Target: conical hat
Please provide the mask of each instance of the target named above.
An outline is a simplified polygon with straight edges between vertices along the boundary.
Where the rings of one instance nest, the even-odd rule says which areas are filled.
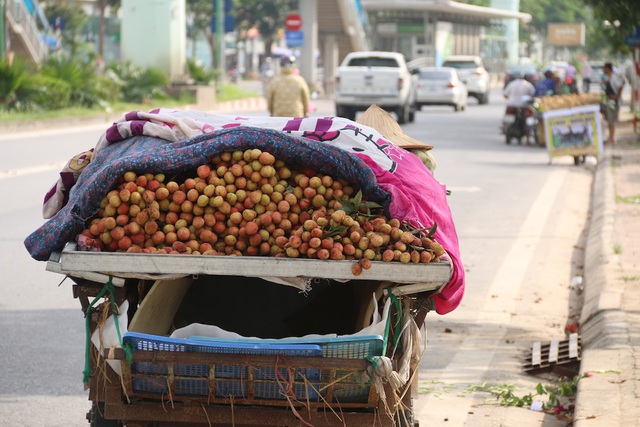
[[[387,111],[374,104],[369,107],[356,121],[356,122],[370,127],[378,131],[384,137],[396,145],[405,149],[420,148],[428,150],[433,148],[433,145],[422,142],[409,136],[404,133],[399,125]]]

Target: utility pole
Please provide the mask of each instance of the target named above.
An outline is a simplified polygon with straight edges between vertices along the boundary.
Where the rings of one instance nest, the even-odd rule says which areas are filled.
[[[6,45],[5,36],[5,0],[0,0],[0,60],[4,60],[5,58]]]
[[[225,56],[224,51],[225,51],[224,28],[225,19],[224,18],[225,11],[224,10],[224,0],[215,0],[216,32],[216,40],[217,44],[216,51],[216,63],[220,72],[220,76],[225,76],[226,71],[225,60]]]

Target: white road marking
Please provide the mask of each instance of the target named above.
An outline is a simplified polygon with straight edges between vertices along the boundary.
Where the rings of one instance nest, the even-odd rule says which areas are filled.
[[[67,162],[60,161],[62,162],[51,163],[43,165],[33,166],[24,168],[16,169],[4,170],[0,170],[0,179],[12,178],[27,175],[50,171],[53,170],[61,170]]]
[[[466,337],[459,346],[459,350],[445,369],[440,370],[438,378],[433,378],[434,382],[454,386],[464,384],[482,384],[484,375],[488,370],[497,350],[503,345],[505,335],[512,320],[511,314],[515,311],[516,298],[524,281],[527,268],[532,261],[536,248],[540,243],[544,228],[567,172],[557,168],[546,181],[525,220],[512,246],[501,264],[480,308],[476,312],[476,319],[466,318],[464,320],[480,326],[471,327]],[[417,418],[441,419],[440,415],[449,417],[452,425],[463,425],[469,413],[473,411],[473,399],[449,401],[443,405],[443,398],[429,394],[418,410]],[[477,335],[473,330],[491,324],[493,333],[491,337]],[[497,302],[495,295],[500,297]]]
[[[108,121],[108,120],[102,123],[96,123],[81,125],[76,124],[68,126],[63,126],[48,128],[42,128],[26,131],[5,132],[0,138],[0,142],[4,139],[22,139],[31,138],[45,134],[48,135],[60,135],[62,134],[67,135],[71,133],[77,133],[91,131],[103,131],[112,125],[113,121]]]

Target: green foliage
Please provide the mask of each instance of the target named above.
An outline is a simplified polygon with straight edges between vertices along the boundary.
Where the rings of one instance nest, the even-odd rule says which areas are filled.
[[[577,392],[578,382],[583,378],[592,376],[594,373],[586,373],[582,375],[575,376],[571,379],[564,378],[557,385],[544,385],[540,383],[537,385],[535,393],[529,393],[522,395],[517,395],[518,388],[512,384],[490,385],[486,384],[469,386],[467,392],[487,392],[494,396],[496,403],[502,406],[525,407],[530,407],[534,401],[539,400],[542,396],[547,396],[547,402],[542,404],[542,408],[546,413],[571,415],[572,409],[571,403],[574,401]]]
[[[594,20],[598,25],[593,25],[599,33],[599,37],[603,39],[611,48],[612,52],[619,52],[630,53],[630,48],[624,41],[629,34],[635,33],[635,27],[640,24],[640,2],[636,1],[622,0],[582,0],[584,4],[592,7]]]
[[[44,110],[56,110],[70,106],[71,102],[72,88],[70,84],[63,80],[58,78],[49,76],[42,74],[37,74],[32,77],[31,84],[33,89],[32,100],[37,107]]]
[[[520,0],[520,12],[532,14],[532,20],[530,25],[536,29],[539,33],[546,34],[548,23],[578,23],[588,21],[590,14],[589,10],[585,8],[581,0],[563,0],[561,7],[556,0]]]
[[[200,63],[192,59],[187,59],[187,65],[189,74],[197,84],[207,85],[211,83],[216,77],[216,72],[205,67]]]
[[[20,58],[14,58],[12,64],[5,60],[0,60],[0,109],[11,111],[30,111],[33,107],[33,102],[32,97],[34,93],[31,74],[28,63]]]
[[[94,80],[95,88],[96,93],[98,97],[102,102],[100,102],[101,106],[104,102],[111,104],[117,102],[121,99],[121,86],[118,81],[103,75],[96,75]]]
[[[217,90],[217,101],[222,102],[233,100],[249,98],[254,97],[258,97],[261,95],[254,92],[246,91],[234,84],[227,83],[220,86]]]
[[[108,66],[108,70],[112,71],[114,78],[121,86],[121,99],[126,102],[140,103],[144,103],[154,99],[170,99],[165,90],[170,80],[162,70],[153,67],[145,69],[138,67],[127,61],[120,63],[113,63]]]
[[[68,83],[71,88],[71,103],[77,105],[90,107],[100,103],[101,100],[95,85],[95,67],[93,63],[84,62],[74,58],[58,57],[52,56],[47,59],[43,65],[40,71],[42,75],[61,80]]]
[[[208,33],[210,29],[211,19],[214,14],[213,1],[209,0],[186,0],[186,5],[187,13],[193,17],[193,29],[194,35],[199,32],[206,34]]]
[[[342,199],[334,196],[335,199],[342,205],[341,209],[345,211],[347,215],[353,216],[354,215],[360,213],[360,214],[371,215],[371,209],[379,209],[383,207],[377,203],[370,201],[362,201],[362,197],[363,195],[360,189],[355,196],[351,200],[347,197]]]
[[[47,17],[51,28],[55,28],[57,18],[64,22],[64,29],[61,33],[63,49],[70,51],[70,56],[74,56],[79,44],[83,42],[81,36],[81,31],[88,21],[90,19],[80,4],[76,3],[57,1],[46,5],[44,12]]]
[[[271,53],[271,45],[273,40],[279,29],[284,28],[284,20],[290,9],[290,0],[234,0],[232,12],[239,31],[243,32],[253,27],[256,27],[265,41],[265,49],[268,57]]]

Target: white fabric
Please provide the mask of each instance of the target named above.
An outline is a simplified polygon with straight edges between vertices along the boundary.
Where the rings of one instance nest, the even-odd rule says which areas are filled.
[[[116,328],[113,313],[106,320],[103,326],[95,329],[91,337],[91,341],[95,347],[99,350],[101,354],[104,349],[108,349],[116,347],[121,347],[120,342]],[[128,300],[126,300],[119,306],[118,324],[121,337],[128,331],[128,318],[127,313],[129,306]],[[121,376],[121,362],[118,360],[107,360],[107,362],[117,374]]]
[[[535,87],[531,83],[524,79],[516,79],[508,84],[504,91],[504,94],[507,99],[507,106],[522,107],[527,105],[527,101],[523,97],[533,97],[535,93]]]
[[[374,310],[372,322],[369,326],[353,334],[348,335],[326,334],[310,334],[300,337],[293,337],[278,339],[261,340],[264,342],[285,342],[292,339],[299,341],[304,340],[322,338],[330,338],[356,336],[379,335],[384,337],[386,323],[390,309],[390,297],[385,304],[382,315],[378,314],[378,310]],[[198,323],[194,323],[185,327],[174,330],[170,337],[173,338],[186,338],[203,337],[227,339],[261,339],[256,337],[245,337],[234,332],[225,330],[217,326]],[[373,295],[372,304],[377,305],[374,293]]]

